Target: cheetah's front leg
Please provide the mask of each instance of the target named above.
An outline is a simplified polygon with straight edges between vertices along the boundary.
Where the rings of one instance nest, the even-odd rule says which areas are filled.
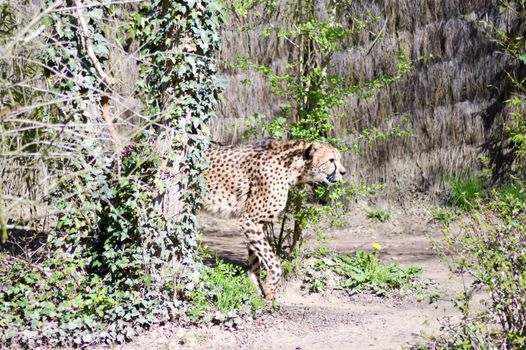
[[[272,300],[275,299],[280,282],[282,272],[280,264],[264,236],[263,229],[263,224],[256,224],[250,219],[246,218],[241,221],[242,229],[246,237],[249,251],[249,275],[252,279],[258,282],[266,299]],[[259,266],[260,262],[267,271],[267,276],[265,280],[261,282],[259,275]]]

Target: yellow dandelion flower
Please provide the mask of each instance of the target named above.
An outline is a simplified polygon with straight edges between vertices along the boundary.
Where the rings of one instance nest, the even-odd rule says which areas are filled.
[[[378,251],[382,249],[382,246],[378,243],[374,242],[376,243],[373,243],[372,247],[374,251]]]

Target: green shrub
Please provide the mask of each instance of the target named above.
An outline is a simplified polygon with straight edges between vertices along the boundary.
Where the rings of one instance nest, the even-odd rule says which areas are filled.
[[[415,345],[410,348],[412,350],[487,350],[501,349],[490,342],[491,340],[488,335],[488,331],[486,326],[473,320],[469,323],[463,324],[461,326],[449,324],[444,325],[443,333],[437,336],[433,336],[426,340],[421,344]]]
[[[194,281],[195,287],[187,294],[192,304],[189,310],[189,315],[192,321],[196,322],[203,321],[207,321],[213,318],[222,320],[234,314],[236,316],[251,315],[255,315],[257,311],[265,307],[265,303],[263,299],[259,294],[259,289],[248,277],[245,271],[240,267],[217,260],[216,266],[212,268],[203,266],[195,277]]]
[[[465,211],[469,211],[478,208],[480,204],[480,200],[484,197],[485,193],[484,183],[484,179],[480,177],[475,177],[471,178],[461,179],[459,178],[450,180],[449,187],[451,197],[451,201],[453,205]]]
[[[395,290],[410,286],[418,278],[422,271],[422,268],[410,266],[406,269],[395,263],[387,264],[382,264],[379,260],[376,252],[372,254],[367,253],[363,251],[358,251],[344,256],[334,255],[327,257],[318,258],[315,262],[314,270],[308,276],[307,282],[309,289],[313,292],[318,292],[325,289],[327,277],[326,272],[330,271],[336,275],[338,280],[336,288],[347,290],[353,293],[368,291],[381,296],[387,295],[389,291]],[[378,251],[381,246],[374,244]]]
[[[368,218],[375,222],[387,222],[390,218],[390,213],[386,210],[380,209],[376,209],[368,212],[367,215]]]
[[[463,316],[461,325],[448,325],[451,329],[443,339],[448,339],[437,346],[425,347],[436,349],[526,349],[526,184],[515,179],[514,174],[524,175],[524,160],[526,159],[525,116],[526,101],[525,94],[526,81],[524,75],[506,72],[513,88],[508,91],[510,98],[506,101],[510,119],[504,124],[509,144],[504,142],[505,147],[512,144],[508,165],[509,172],[505,174],[513,180],[487,193],[485,203],[479,202],[474,206],[467,202],[468,209],[474,209],[469,219],[459,232],[448,234],[438,247],[446,257],[452,257],[452,269],[468,276],[473,282],[460,294],[456,304]],[[526,14],[526,2],[522,0],[498,1],[498,6],[502,16],[509,23],[506,28],[487,20],[480,20],[481,26],[487,33],[489,38],[496,43],[498,52],[520,64],[526,63],[526,40],[522,34],[524,18]],[[485,299],[474,308],[471,303],[474,292],[482,289]],[[469,194],[480,193],[480,186],[470,186]],[[496,172],[501,169],[490,169]]]
[[[472,213],[470,220],[463,226],[460,233],[449,233],[439,246],[446,256],[452,256],[452,268],[474,279],[473,283],[458,297],[457,305],[464,315],[462,326],[466,329],[484,329],[482,336],[474,338],[464,332],[458,332],[463,341],[485,337],[493,344],[490,348],[497,346],[504,349],[526,349],[526,203],[524,195],[526,187],[523,183],[518,182],[508,184],[492,192],[488,202]],[[483,302],[484,309],[472,308],[471,301],[474,291],[484,289],[488,296]],[[476,344],[469,343],[473,346],[467,348],[477,348]]]
[[[504,198],[508,198],[508,200],[515,200],[519,201],[526,202],[526,193],[524,183],[520,181],[510,181],[504,184],[499,186],[492,194],[494,197],[503,199]]]

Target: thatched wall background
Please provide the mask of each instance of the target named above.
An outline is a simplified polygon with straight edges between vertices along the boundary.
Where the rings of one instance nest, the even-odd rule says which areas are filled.
[[[360,129],[371,127],[385,128],[397,120],[387,121],[394,113],[409,115],[408,128],[414,131],[415,137],[391,139],[370,147],[364,146],[361,156],[350,151],[345,157],[346,166],[353,174],[351,180],[364,179],[368,182],[386,182],[394,193],[421,191],[439,192],[448,176],[471,174],[480,169],[477,158],[484,150],[491,150],[494,162],[502,162],[502,155],[494,147],[502,139],[503,103],[510,88],[504,72],[514,68],[507,59],[496,53],[496,48],[482,31],[479,21],[486,18],[505,26],[507,19],[498,12],[497,1],[485,0],[470,1],[460,0],[378,0],[374,1],[349,1],[349,9],[360,10],[366,8],[382,18],[373,28],[378,33],[385,25],[385,37],[374,45],[367,55],[375,37],[367,32],[355,41],[356,49],[349,53],[335,55],[331,68],[347,77],[360,81],[370,80],[383,74],[396,72],[396,52],[403,51],[414,63],[414,71],[402,82],[383,90],[371,99],[352,97],[344,111],[346,118],[340,121],[336,129],[339,135],[351,140]],[[255,113],[270,115],[277,113],[279,102],[270,92],[264,78],[254,73],[242,73],[223,65],[221,75],[226,84],[216,120],[211,124],[212,140],[223,143],[239,143],[246,116]],[[248,55],[257,61],[278,68],[284,66],[291,49],[285,41],[262,39],[260,28],[243,32],[238,29],[248,20],[231,16],[223,29],[224,40],[221,58],[225,63],[239,55]],[[240,81],[250,77],[252,84],[244,85]]]

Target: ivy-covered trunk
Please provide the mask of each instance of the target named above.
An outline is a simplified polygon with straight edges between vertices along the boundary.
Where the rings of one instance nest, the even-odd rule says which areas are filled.
[[[140,85],[145,91],[145,104],[154,121],[148,130],[156,136],[156,146],[160,153],[161,162],[159,170],[162,181],[156,201],[165,219],[175,224],[171,239],[175,239],[184,259],[189,259],[195,247],[196,208],[201,204],[200,197],[204,183],[200,176],[205,166],[204,153],[208,145],[208,134],[205,127],[212,115],[217,94],[216,70],[214,56],[219,40],[217,32],[219,24],[217,15],[218,5],[213,3],[209,4],[185,2],[154,1],[152,5],[145,5],[140,15],[141,19],[137,22],[141,47],[140,55],[145,59],[141,69],[141,78]],[[143,19],[145,24],[141,25]]]

